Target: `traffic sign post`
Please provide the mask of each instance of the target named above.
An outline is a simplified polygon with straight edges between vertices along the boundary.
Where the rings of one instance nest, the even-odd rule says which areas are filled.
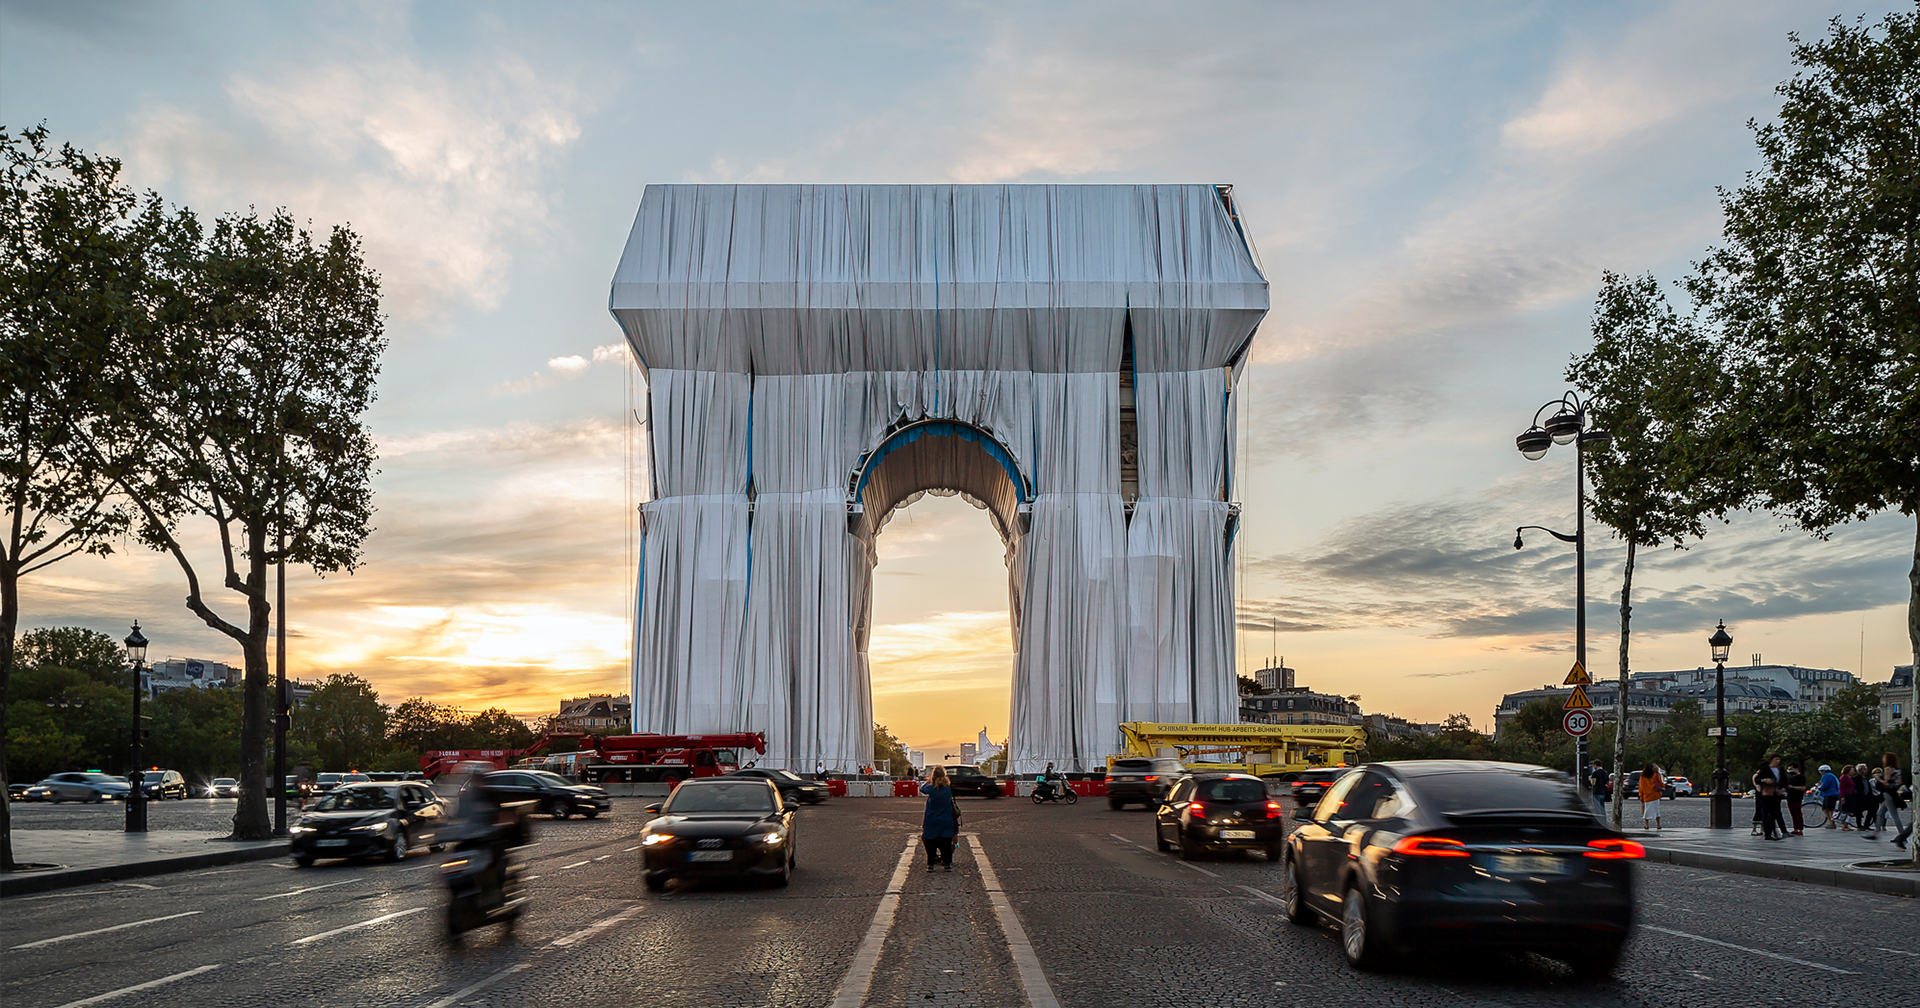
[[[1588,734],[1592,727],[1592,716],[1585,710],[1579,709],[1567,710],[1563,718],[1563,728],[1567,734],[1579,738]]]
[[[1591,710],[1593,706],[1585,691],[1584,686],[1576,685],[1572,692],[1563,705],[1563,710]]]
[[[1581,662],[1576,661],[1563,681],[1563,685],[1581,686],[1590,685],[1593,681]]]

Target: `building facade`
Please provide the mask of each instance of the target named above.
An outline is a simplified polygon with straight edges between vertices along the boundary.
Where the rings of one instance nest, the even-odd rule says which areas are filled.
[[[590,694],[585,697],[561,701],[554,725],[557,730],[604,734],[624,731],[631,721],[631,703],[628,695]]]
[[[1818,710],[1842,688],[1859,679],[1845,670],[1762,664],[1753,665],[1727,668],[1724,674],[1724,697],[1728,714],[1760,711],[1799,712]],[[1674,704],[1688,698],[1699,702],[1703,712],[1712,717],[1716,701],[1716,669],[1703,667],[1690,670],[1632,673],[1628,697],[1628,732],[1635,735],[1651,733],[1666,721]],[[1496,738],[1528,702],[1547,698],[1559,708],[1572,693],[1572,687],[1550,684],[1537,689],[1505,694],[1495,714]],[[1595,722],[1612,722],[1617,718],[1618,680],[1597,680],[1586,689]]]
[[[1880,727],[1883,732],[1910,725],[1914,666],[1895,666],[1891,680],[1880,686]]]
[[[1240,697],[1240,721],[1247,723],[1321,725],[1348,725],[1361,723],[1361,711],[1357,703],[1343,696],[1316,692],[1304,687],[1295,686],[1264,694],[1248,694]]]

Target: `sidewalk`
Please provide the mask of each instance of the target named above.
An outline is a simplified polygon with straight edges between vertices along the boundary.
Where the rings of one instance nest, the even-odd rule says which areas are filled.
[[[180,830],[128,834],[112,830],[13,830],[14,860],[21,864],[46,864],[54,867],[0,873],[0,897],[48,891],[68,887],[283,856],[287,850],[287,840],[232,842],[209,837],[205,832]]]
[[[1862,833],[1820,829],[1808,829],[1805,835],[1772,842],[1750,834],[1747,822],[1736,821],[1735,830],[1682,827],[1653,831],[1631,830],[1627,835],[1645,845],[1649,861],[1817,884],[1892,895],[1920,896],[1920,872],[1854,867],[1858,863],[1907,859],[1909,853],[1890,843],[1891,831],[1869,840]]]

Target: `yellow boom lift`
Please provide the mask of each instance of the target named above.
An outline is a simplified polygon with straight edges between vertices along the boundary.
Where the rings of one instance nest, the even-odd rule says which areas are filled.
[[[1119,725],[1127,752],[1109,757],[1109,767],[1117,758],[1165,756],[1170,749],[1189,767],[1244,772],[1265,776],[1357,762],[1356,755],[1365,747],[1366,731],[1362,726],[1328,725],[1204,724],[1128,722]]]

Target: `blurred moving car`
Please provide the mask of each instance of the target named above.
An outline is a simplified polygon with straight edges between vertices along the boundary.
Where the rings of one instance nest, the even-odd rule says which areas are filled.
[[[1183,773],[1178,759],[1161,758],[1129,757],[1114,760],[1107,774],[1106,783],[1109,807],[1118,810],[1129,804],[1139,804],[1151,808],[1166,797],[1174,780]]]
[[[188,798],[189,790],[185,777],[177,771],[153,768],[141,772],[141,788],[149,800],[159,801],[170,797],[182,800]]]
[[[1270,861],[1280,861],[1286,833],[1284,813],[1280,802],[1269,795],[1266,783],[1257,776],[1241,773],[1212,772],[1181,776],[1155,810],[1156,847],[1163,852],[1178,848],[1182,860],[1193,860],[1205,851],[1237,848],[1262,850]]]
[[[756,777],[771,781],[779,789],[783,799],[790,803],[801,802],[808,804],[818,804],[830,798],[830,790],[824,782],[808,780],[789,770],[760,768],[743,768],[725,776]]]
[[[373,782],[373,778],[369,774],[356,771],[341,774],[338,786],[343,786],[348,784]]]
[[[100,802],[111,800],[126,800],[132,789],[125,779],[95,771],[58,773],[38,783],[35,788],[46,788],[44,800],[58,803],[67,801]]]
[[[530,770],[508,770],[485,773],[484,778],[487,789],[499,793],[501,802],[531,801],[535,811],[547,813],[556,819],[566,819],[577,813],[592,819],[611,809],[611,802],[607,791],[600,786],[577,784],[551,772]]]
[[[1297,806],[1303,808],[1316,805],[1330,786],[1350,771],[1352,767],[1330,767],[1305,770],[1295,775],[1290,785],[1292,796]]]
[[[315,778],[311,789],[316,793],[327,793],[338,787],[342,782],[343,774],[333,772],[319,773]]]
[[[205,797],[237,797],[239,790],[239,783],[235,778],[222,777],[213,779],[207,786],[205,792]]]
[[[9,782],[7,786],[8,801],[17,802],[28,800],[25,796],[28,791],[33,785],[23,782]]]
[[[1667,797],[1696,796],[1695,787],[1689,778],[1681,776],[1673,776],[1665,779],[1668,786]]]
[[[1340,923],[1343,952],[1353,966],[1369,970],[1409,951],[1432,947],[1480,946],[1534,951],[1565,960],[1583,978],[1610,975],[1633,925],[1634,907],[1632,861],[1644,857],[1644,848],[1603,824],[1570,777],[1545,767],[1474,761],[1413,761],[1364,765],[1334,785],[1286,842],[1288,920],[1312,925],[1323,918]]]
[[[417,783],[380,784],[364,783],[339,787],[308,806],[291,830],[290,852],[297,866],[308,867],[318,858],[347,858],[377,855],[396,862],[403,860],[412,847],[426,845],[435,851],[441,847],[440,836],[452,812],[429,788]]]
[[[646,811],[661,814],[644,827],[640,841],[644,860],[644,883],[650,891],[662,891],[671,879],[725,877],[757,879],[777,888],[786,886],[796,865],[794,823],[796,806],[783,800],[777,787],[769,780],[727,776],[683,780],[665,803],[648,805]]]
[[[954,796],[971,795],[988,798],[998,798],[1003,796],[1003,787],[999,780],[984,773],[977,765],[965,764],[944,764],[944,768],[950,780]]]

